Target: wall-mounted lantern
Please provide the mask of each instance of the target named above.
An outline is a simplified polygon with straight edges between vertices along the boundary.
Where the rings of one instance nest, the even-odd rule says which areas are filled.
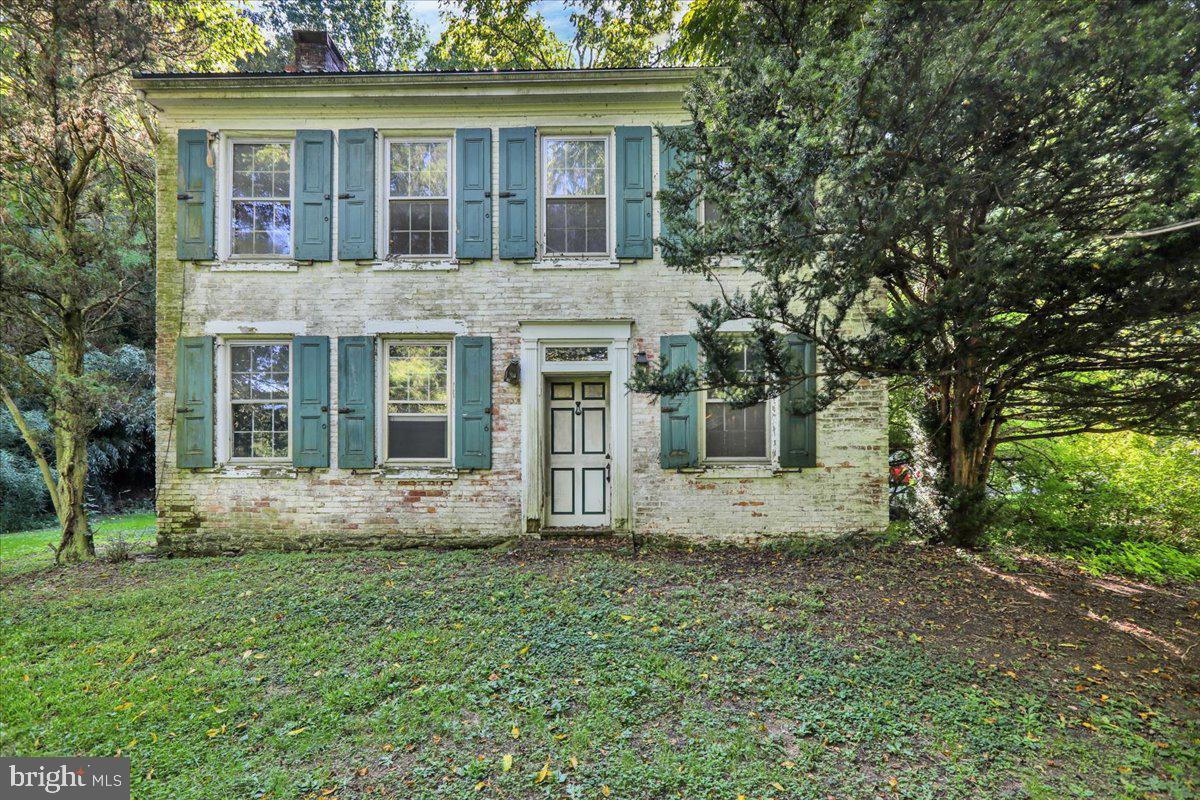
[[[505,382],[511,385],[516,386],[520,384],[520,363],[518,359],[514,358],[507,363],[503,377]]]
[[[639,370],[648,370],[650,363],[650,359],[645,351],[640,351],[636,353],[635,360],[635,367]]]

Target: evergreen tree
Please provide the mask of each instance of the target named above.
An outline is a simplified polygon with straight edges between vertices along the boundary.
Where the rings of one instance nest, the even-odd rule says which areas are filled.
[[[696,374],[649,372],[633,385],[666,395],[700,386],[723,387],[739,402],[752,403],[802,379],[802,369],[784,356],[782,334],[809,336],[818,345],[819,407],[831,403],[864,375],[906,382],[918,389],[921,427],[934,461],[941,538],[972,547],[987,523],[986,481],[999,442],[1122,429],[1195,433],[1200,415],[1200,225],[1187,224],[1200,216],[1200,8],[1190,0],[1147,3],[1017,0],[917,3],[877,0],[831,4],[793,0],[710,1],[694,5],[684,25],[691,51],[728,56],[729,68],[703,77],[687,97],[693,123],[664,135],[690,158],[663,199],[668,224],[676,234],[663,242],[669,265],[707,275],[722,256],[740,254],[757,286],[696,309],[704,365]],[[719,326],[730,319],[754,319],[759,366],[748,378],[735,374]],[[703,195],[721,207],[721,220],[700,228],[693,205]],[[872,324],[866,332],[846,322],[865,307]]]

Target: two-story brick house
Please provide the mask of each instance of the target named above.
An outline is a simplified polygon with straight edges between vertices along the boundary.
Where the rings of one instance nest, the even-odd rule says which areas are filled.
[[[878,529],[886,524],[886,388],[870,380],[817,415],[798,415],[789,396],[740,411],[703,392],[660,402],[625,388],[632,371],[667,352],[673,365],[697,359],[690,302],[712,298],[715,284],[665,268],[653,239],[662,233],[655,193],[671,171],[653,126],[684,122],[683,93],[694,73],[677,69],[485,73],[308,73],[138,76],[136,85],[159,114],[157,300],[159,539],[165,549],[189,553],[271,548],[477,543],[581,529],[715,542]],[[732,263],[720,279],[730,290],[753,280]]]

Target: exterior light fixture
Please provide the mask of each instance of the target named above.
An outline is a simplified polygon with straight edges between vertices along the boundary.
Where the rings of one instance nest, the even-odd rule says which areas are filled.
[[[520,363],[518,359],[514,358],[508,362],[504,372],[504,380],[509,384],[515,386],[520,385]]]
[[[635,365],[637,369],[642,370],[648,369],[650,364],[650,359],[645,351],[640,351],[636,353],[635,360]]]

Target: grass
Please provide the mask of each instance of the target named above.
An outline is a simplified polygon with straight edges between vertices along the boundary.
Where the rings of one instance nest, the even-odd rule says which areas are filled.
[[[0,534],[0,555],[5,573],[19,572],[46,566],[53,562],[53,555],[50,548],[58,544],[60,531],[56,526],[34,530]],[[107,545],[118,538],[137,543],[153,542],[155,534],[156,520],[153,512],[142,512],[101,518],[93,523],[95,534],[94,540],[98,551],[102,556]]]
[[[132,758],[134,798],[494,798],[781,798],[1195,797],[1200,769],[1200,729],[1191,708],[1157,707],[1105,683],[1112,673],[1060,674],[1036,659],[1013,670],[926,643],[920,632],[841,613],[842,600],[819,585],[797,580],[800,562],[783,552],[762,571],[732,555],[650,552],[637,561],[615,550],[540,550],[324,554],[256,554],[233,559],[168,559],[11,574],[7,561],[0,603],[6,642],[0,653],[0,751],[11,754],[123,754]],[[865,579],[895,597],[906,569],[882,569]],[[866,584],[862,573],[844,576],[851,586]],[[1063,697],[1062,680],[1084,686]]]

